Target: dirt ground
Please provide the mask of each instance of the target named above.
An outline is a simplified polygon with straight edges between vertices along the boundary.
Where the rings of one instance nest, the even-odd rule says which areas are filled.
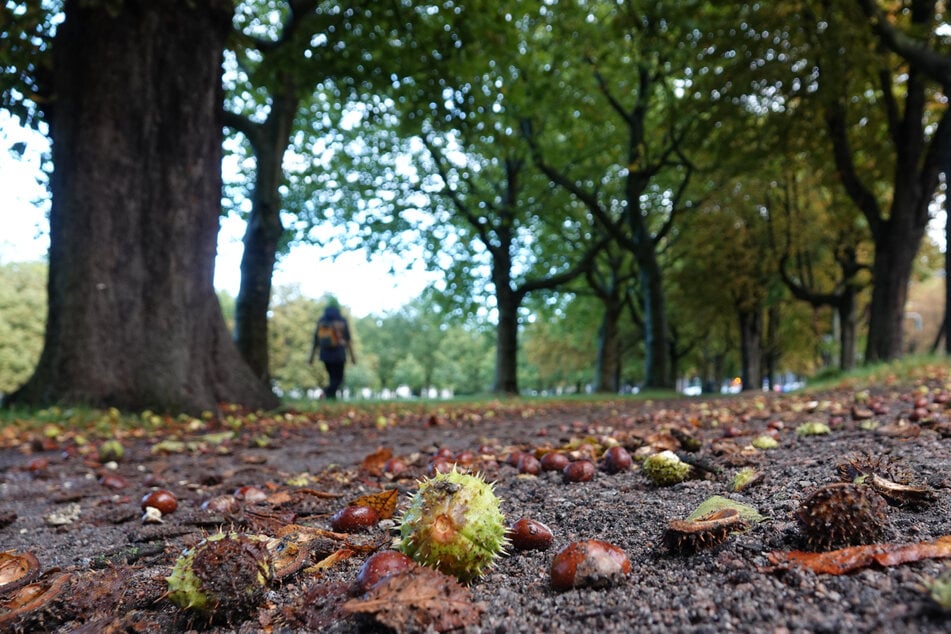
[[[115,433],[125,450],[117,461],[98,454],[105,435],[71,433],[66,423],[29,432],[5,429],[0,457],[0,551],[35,554],[39,567],[34,608],[11,583],[0,587],[0,630],[80,632],[305,632],[418,631],[456,629],[469,632],[948,632],[951,612],[932,597],[930,582],[951,577],[951,547],[938,539],[951,533],[951,404],[947,371],[935,368],[908,381],[849,386],[822,393],[684,399],[666,402],[616,400],[591,403],[497,402],[474,406],[383,405],[371,410],[336,409],[255,417],[232,411],[208,421],[165,421],[164,433]],[[399,517],[439,449],[494,482],[507,523],[526,516],[549,526],[555,537],[549,550],[512,551],[467,587],[438,575],[361,596],[352,585],[367,556],[394,543]],[[785,553],[813,549],[796,512],[815,489],[841,479],[839,466],[863,456],[898,479],[928,490],[927,500],[887,506],[875,543],[911,545],[934,541],[944,548],[910,546],[891,560],[861,560],[845,575],[817,572],[807,564],[780,562]],[[166,579],[180,553],[219,529],[293,540],[303,558],[294,571],[269,582],[254,604],[212,617],[179,608],[166,597]],[[765,518],[696,553],[671,552],[663,538],[671,521],[687,518],[704,500],[716,495],[750,506]],[[554,554],[573,541],[601,539],[625,551],[631,572],[600,588],[551,589],[550,569]],[[330,532],[330,516],[356,498],[396,489],[395,515],[351,536]],[[590,482],[565,482],[562,472],[520,473],[509,456],[518,451],[538,455],[557,448],[574,460],[590,456],[599,468]],[[640,459],[667,448],[692,464],[690,479],[670,486],[656,486],[646,475]],[[175,494],[179,507],[156,523],[144,521],[139,499],[159,487]],[[605,447],[623,445],[635,458],[632,468],[610,474],[599,460]],[[750,467],[762,477],[741,491],[733,491],[734,475]],[[397,477],[383,468],[385,458],[400,457],[408,469]],[[805,436],[801,424],[825,423],[831,433]],[[775,448],[754,449],[752,441],[765,435],[777,440]],[[202,508],[212,498],[232,501],[229,509]],[[437,597],[421,598],[421,587],[436,588]]]

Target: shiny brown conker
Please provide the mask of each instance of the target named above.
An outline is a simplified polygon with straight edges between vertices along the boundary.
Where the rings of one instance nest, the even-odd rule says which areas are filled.
[[[393,457],[386,461],[383,466],[383,472],[397,477],[407,471],[408,465],[404,459],[397,457]]]
[[[593,463],[587,460],[578,460],[569,463],[563,470],[563,478],[565,482],[586,482],[591,480],[595,477],[596,469]]]
[[[618,584],[631,570],[630,560],[621,548],[607,542],[592,539],[570,543],[554,557],[551,567],[551,587],[556,590],[565,590],[577,587],[606,588]]]
[[[229,514],[237,512],[240,508],[240,503],[234,496],[224,495],[218,495],[206,500],[200,505],[200,509],[215,513]]]
[[[353,587],[354,594],[361,594],[366,592],[382,580],[394,574],[398,574],[414,566],[415,562],[405,554],[394,550],[383,550],[375,553],[366,560],[358,572]]]
[[[529,453],[523,453],[519,459],[516,466],[519,472],[520,473],[525,474],[536,475],[541,472],[541,466],[539,460],[533,455]]]
[[[624,447],[618,446],[612,446],[603,453],[602,459],[605,470],[609,473],[616,473],[631,469],[632,461],[630,454]]]
[[[234,492],[234,497],[239,500],[252,504],[266,501],[268,496],[266,492],[258,487],[251,485],[247,485],[239,488]]]
[[[447,473],[453,469],[455,463],[451,459],[443,457],[437,456],[432,459],[429,462],[426,469],[426,474],[429,478],[441,473]]]
[[[174,494],[169,491],[163,489],[159,489],[148,493],[142,497],[140,504],[142,509],[148,507],[152,507],[157,509],[164,515],[170,514],[176,510],[178,505],[177,499]]]
[[[521,518],[512,525],[508,531],[508,537],[513,547],[518,550],[543,550],[548,548],[552,545],[554,537],[552,531],[545,525],[535,520],[528,518]]]
[[[363,531],[375,525],[380,520],[379,515],[376,510],[370,507],[357,505],[352,505],[344,508],[335,513],[331,518],[330,523],[332,529],[336,532],[350,533]]]
[[[549,451],[542,455],[540,462],[541,466],[544,471],[561,471],[569,464],[570,460],[565,454],[555,451]]]

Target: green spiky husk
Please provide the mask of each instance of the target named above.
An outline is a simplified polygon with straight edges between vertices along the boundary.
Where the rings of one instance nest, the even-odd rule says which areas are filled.
[[[256,537],[230,532],[213,534],[180,556],[166,580],[168,589],[167,597],[179,607],[214,618],[243,613],[263,601],[267,587],[273,576],[273,568],[265,542]]]
[[[678,456],[670,451],[662,451],[646,458],[643,464],[643,470],[650,480],[657,486],[668,486],[682,482],[688,477],[691,469],[690,465],[680,460]]]
[[[505,550],[507,545],[504,517],[500,509],[500,503],[491,486],[480,477],[461,473],[454,470],[423,481],[402,518],[400,529],[402,540],[399,549],[419,563],[453,576],[466,583],[482,575]]]

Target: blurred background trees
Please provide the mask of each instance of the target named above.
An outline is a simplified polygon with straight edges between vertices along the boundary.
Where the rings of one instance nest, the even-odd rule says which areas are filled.
[[[320,367],[305,365],[314,321],[326,300],[271,286],[275,263],[298,244],[417,257],[441,276],[431,287],[396,311],[350,317],[360,363],[347,369],[347,388],[354,394],[603,391],[698,385],[715,391],[739,376],[744,388],[780,387],[784,379],[935,348],[945,316],[940,251],[925,228],[945,200],[942,170],[951,165],[951,130],[942,71],[951,64],[939,52],[951,37],[942,2],[798,1],[775,5],[737,1],[538,3],[509,2],[369,3],[345,7],[315,0],[247,0],[237,3],[224,56],[225,183],[222,211],[247,222],[239,296],[219,298],[246,364],[281,396],[306,396],[325,381]],[[51,38],[63,16],[59,2],[4,2],[2,17],[16,36],[0,42],[5,108],[30,127],[44,130],[43,89]],[[0,296],[0,390],[9,391],[21,381],[43,318],[34,287],[40,268],[5,263],[2,275],[15,277]]]

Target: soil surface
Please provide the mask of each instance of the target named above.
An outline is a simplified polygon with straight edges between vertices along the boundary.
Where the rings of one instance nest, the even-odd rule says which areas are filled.
[[[951,575],[951,559],[932,557],[885,566],[868,558],[847,574],[825,574],[799,564],[775,563],[786,552],[815,550],[796,512],[816,488],[838,481],[849,459],[874,463],[891,478],[928,489],[927,499],[887,505],[875,543],[916,544],[951,534],[951,405],[947,372],[933,369],[912,379],[846,387],[822,393],[684,399],[675,401],[523,402],[433,406],[391,404],[365,410],[338,405],[313,412],[260,416],[230,410],[206,421],[144,419],[144,429],[125,432],[70,431],[69,411],[56,426],[4,430],[0,441],[0,551],[35,554],[39,567],[36,608],[8,585],[0,588],[0,630],[116,632],[301,632],[426,631],[453,629],[470,632],[948,632],[951,614],[933,599],[927,583]],[[549,550],[511,550],[467,587],[441,575],[400,578],[401,587],[378,585],[371,597],[352,589],[356,574],[372,551],[393,545],[399,518],[438,449],[450,450],[454,461],[494,482],[508,524],[525,516],[548,525],[555,537]],[[271,581],[250,605],[210,616],[179,608],[166,597],[166,579],[181,552],[220,529],[293,541],[302,557],[287,575]],[[715,494],[752,507],[766,519],[694,553],[671,552],[663,538],[671,521],[686,518],[705,500]],[[630,572],[599,588],[551,589],[550,567],[555,554],[573,541],[599,539],[620,547],[630,560]],[[398,489],[395,515],[351,536],[330,532],[331,516],[357,497]],[[539,455],[556,448],[576,459],[591,457],[598,471],[588,482],[565,482],[562,472],[520,473],[511,456],[518,451]],[[653,485],[642,467],[642,457],[668,448],[692,464],[690,479],[670,486]],[[156,522],[144,521],[139,499],[159,487],[175,494],[179,507]],[[636,458],[631,468],[611,474],[599,459],[605,447],[622,444]],[[124,455],[112,462],[98,453],[104,437],[120,439]],[[742,468],[753,468],[762,478],[738,492],[731,483]],[[807,436],[796,430],[810,421],[829,425],[831,433]],[[409,468],[397,476],[383,469],[388,455],[402,459]],[[776,448],[756,449],[750,444],[765,435],[778,440]],[[202,506],[215,497],[235,504],[212,511]],[[852,511],[844,507],[834,512],[833,524]],[[844,532],[861,537],[868,527],[856,526]],[[946,546],[923,554],[951,554]],[[43,604],[43,589],[54,596]]]

